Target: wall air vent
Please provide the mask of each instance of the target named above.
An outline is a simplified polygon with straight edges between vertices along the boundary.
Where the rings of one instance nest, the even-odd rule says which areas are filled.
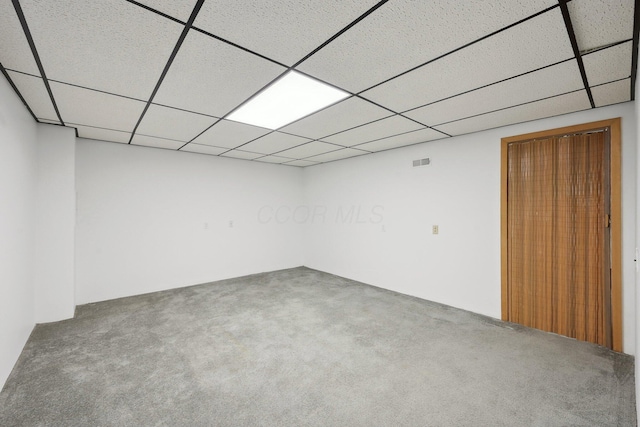
[[[430,164],[430,158],[423,158],[425,159],[421,159],[415,160],[413,162],[413,167],[416,167],[428,165]]]

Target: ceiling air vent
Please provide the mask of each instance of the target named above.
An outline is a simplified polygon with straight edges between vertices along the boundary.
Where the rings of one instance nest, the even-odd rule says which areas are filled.
[[[413,163],[413,167],[416,167],[428,165],[430,164],[430,159],[428,158],[425,158],[423,159],[414,160]]]

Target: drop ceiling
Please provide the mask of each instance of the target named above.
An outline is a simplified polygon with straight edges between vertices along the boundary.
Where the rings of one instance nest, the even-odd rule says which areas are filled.
[[[270,1],[206,0],[102,0],[98,2],[83,0],[3,0],[0,4],[0,69],[38,122],[74,127],[79,137],[113,142],[303,167],[512,124],[633,100],[638,36],[634,24],[634,0],[467,0],[463,1],[369,0],[274,0]],[[291,69],[350,93],[348,98],[274,131],[228,120],[227,116]]]

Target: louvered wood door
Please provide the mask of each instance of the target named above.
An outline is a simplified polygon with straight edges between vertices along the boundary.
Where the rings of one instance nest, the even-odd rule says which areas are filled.
[[[515,142],[508,144],[507,185],[507,320],[531,327],[611,347],[611,257],[610,224],[610,149],[608,129],[599,131]]]

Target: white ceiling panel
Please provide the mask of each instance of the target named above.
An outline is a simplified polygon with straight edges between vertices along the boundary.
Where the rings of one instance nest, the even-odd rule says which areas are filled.
[[[317,141],[314,141],[307,144],[300,146],[281,152],[277,153],[277,155],[294,159],[301,159],[312,156],[336,150],[342,148],[337,146]]]
[[[161,104],[220,117],[225,115],[286,70],[282,67],[193,30],[188,34],[157,94],[154,101]]]
[[[292,161],[285,163],[285,165],[292,166],[303,167],[310,166],[318,164],[318,162],[314,162],[305,160],[294,160],[296,161]]]
[[[468,43],[555,4],[552,0],[493,2],[482,0],[470,0],[454,2],[442,0],[436,1],[395,0],[387,3],[307,60],[298,68],[318,77],[332,82],[353,92],[357,92]]]
[[[320,162],[327,162],[339,160],[353,157],[367,154],[371,154],[369,152],[356,149],[346,148],[314,156],[307,159]]]
[[[486,114],[463,120],[454,122],[437,127],[438,129],[451,135],[460,135],[483,130],[500,127],[512,124],[564,114],[588,109],[591,107],[585,90],[581,90],[573,93],[559,96],[508,109]]]
[[[137,130],[137,133],[188,142],[219,119],[213,117],[187,112],[180,110],[152,104],[147,111]]]
[[[380,139],[375,141],[355,146],[354,148],[365,150],[373,152],[386,150],[425,142],[438,139],[446,138],[447,136],[432,129],[427,128],[387,138]]]
[[[179,150],[183,151],[196,153],[214,155],[219,155],[229,150],[226,148],[214,147],[212,146],[190,143]]]
[[[392,115],[392,113],[367,101],[353,97],[311,115],[283,128],[283,131],[310,138],[317,139],[370,122]]]
[[[311,140],[309,139],[291,135],[278,132],[274,132],[264,136],[241,147],[240,149],[258,153],[270,154],[285,150],[310,142]]]
[[[5,68],[12,69],[40,76],[39,70],[35,61],[21,25],[18,19],[14,8],[11,1],[2,1],[0,4],[0,61]]]
[[[131,142],[132,145],[148,146],[149,147],[169,149],[176,150],[183,146],[185,142],[161,138],[138,134],[135,134]]]
[[[130,141],[131,132],[125,132],[86,126],[69,123],[67,123],[67,126],[76,128],[80,138],[84,138],[104,141],[122,143],[126,144]]]
[[[631,91],[630,79],[627,79],[606,84],[591,88],[592,93],[596,107],[600,107],[608,105],[630,101]]]
[[[137,0],[138,2],[156,10],[180,20],[186,23],[188,20],[198,0],[182,0],[178,1],[172,0]]]
[[[492,83],[573,57],[573,53],[561,13],[558,8],[475,44],[405,75],[363,93],[364,97],[399,112],[424,105]]]
[[[263,157],[263,154],[247,152],[239,150],[231,150],[221,155],[225,157],[230,157],[240,159],[251,160],[256,159],[260,157]]]
[[[397,115],[387,118],[352,129],[323,139],[324,141],[347,146],[351,146],[381,138],[399,134],[423,128],[423,126],[406,118]]]
[[[181,25],[125,1],[117,0],[86,1],[82,0],[48,1],[24,0],[21,3],[48,78],[113,93],[137,98],[148,99],[159,78],[182,31]]]
[[[143,102],[95,91],[53,82],[49,82],[63,121],[122,131],[132,131],[136,124],[145,106]]]
[[[193,141],[199,144],[230,148],[234,148],[268,133],[272,131],[271,130],[226,120],[221,120],[200,136]]]
[[[257,161],[269,163],[281,164],[283,163],[290,162],[292,159],[284,157],[276,156],[264,156],[266,157],[261,157],[257,159]]]
[[[291,66],[376,4],[379,0],[347,0],[295,1],[287,0],[246,2],[234,0],[206,1],[195,21],[195,26],[216,35],[287,65]]]
[[[628,77],[631,75],[632,49],[632,43],[628,42],[620,45],[598,51],[582,56],[589,85],[593,86]]]
[[[41,78],[23,74],[7,71],[10,77],[31,109],[38,119],[44,118],[46,119],[55,120],[57,116],[49,95]]]
[[[585,87],[576,60],[571,60],[566,62],[525,75],[442,101],[405,113],[405,115],[428,125],[437,125],[524,103],[577,90]]]
[[[633,19],[628,19],[634,15],[634,0],[574,0],[567,3],[579,50],[583,51],[603,46],[612,43],[632,38],[633,34]]]

